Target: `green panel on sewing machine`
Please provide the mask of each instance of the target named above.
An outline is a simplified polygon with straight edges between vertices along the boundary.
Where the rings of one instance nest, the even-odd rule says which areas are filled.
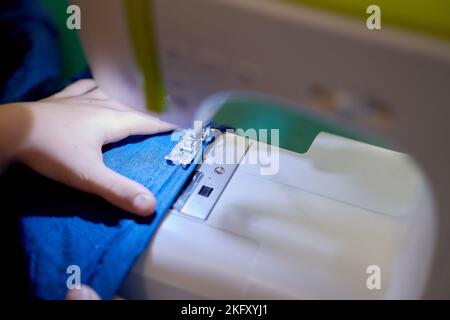
[[[378,146],[393,149],[392,145],[380,138],[351,129],[336,122],[316,116],[308,112],[302,111],[286,104],[252,96],[230,96],[222,105],[212,118],[216,123],[225,124],[235,128],[239,128],[244,130],[253,129],[279,129],[279,145],[281,148],[304,154],[309,148],[316,136],[322,131]],[[270,139],[270,131],[266,136]]]

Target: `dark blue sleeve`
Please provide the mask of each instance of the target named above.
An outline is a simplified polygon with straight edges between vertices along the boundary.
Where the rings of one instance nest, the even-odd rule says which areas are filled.
[[[23,101],[32,101],[44,98],[60,90],[67,84],[62,81],[62,69],[59,42],[59,34],[50,16],[40,2],[36,0],[1,0],[0,5],[0,32],[1,54],[0,83],[0,103]]]

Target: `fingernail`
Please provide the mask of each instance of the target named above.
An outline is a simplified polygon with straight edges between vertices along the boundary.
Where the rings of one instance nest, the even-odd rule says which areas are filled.
[[[141,193],[137,195],[136,195],[133,201],[133,205],[137,213],[142,214],[149,214],[153,213],[155,200],[154,201],[154,197],[150,194],[146,193]]]

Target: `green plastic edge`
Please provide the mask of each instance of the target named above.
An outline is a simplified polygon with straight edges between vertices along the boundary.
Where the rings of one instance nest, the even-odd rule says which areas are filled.
[[[212,118],[213,121],[245,130],[250,129],[279,129],[279,146],[284,149],[290,150],[299,153],[306,153],[309,149],[316,137],[321,132],[326,132],[373,145],[394,150],[398,150],[396,146],[379,136],[348,128],[339,123],[329,119],[319,118],[314,115],[274,101],[252,97],[232,97],[223,103],[221,107]],[[269,134],[269,139],[268,143],[271,143]]]
[[[166,110],[166,95],[159,65],[158,52],[157,48],[155,30],[152,18],[153,16],[153,2],[148,0],[123,0],[131,42],[136,61],[142,73],[144,80],[143,88],[145,95],[147,109],[152,112],[161,113]]]

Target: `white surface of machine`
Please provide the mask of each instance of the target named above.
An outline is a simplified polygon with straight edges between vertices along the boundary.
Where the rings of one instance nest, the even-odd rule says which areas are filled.
[[[313,111],[322,111],[310,89],[318,86],[345,97],[344,101],[359,101],[332,108],[332,114],[317,113],[325,117],[334,116],[344,124],[384,135],[414,157],[414,161],[404,154],[321,133],[306,154],[296,154],[280,149],[279,172],[272,176],[257,175],[258,165],[239,164],[212,208],[204,218],[195,217],[174,208],[163,223],[149,247],[138,262],[124,285],[124,292],[128,297],[169,298],[450,298],[450,199],[447,194],[450,178],[450,152],[448,145],[450,109],[450,46],[444,42],[384,27],[381,32],[369,31],[362,22],[273,1],[257,0],[154,0],[154,6],[162,69],[172,104],[163,118],[185,125],[195,119],[198,106],[211,93],[232,89],[252,90],[286,98],[300,105],[312,106]],[[83,13],[82,41],[94,75],[103,90],[120,101],[143,108],[142,79],[130,46],[121,1],[78,1]],[[382,290],[367,290],[368,265],[379,265],[382,272]],[[197,169],[209,172],[211,179],[218,179],[211,168],[202,166]],[[243,159],[251,154],[259,143],[254,141]],[[200,212],[193,206],[188,212]]]
[[[227,133],[205,153],[205,162],[199,166],[197,173],[181,198],[182,206],[177,202],[162,224],[148,248],[142,255],[125,282],[121,293],[127,298],[152,299],[339,299],[419,298],[423,290],[430,261],[423,252],[432,252],[432,221],[429,214],[431,202],[422,178],[409,157],[403,154],[328,134],[320,134],[307,153],[301,155]],[[377,265],[381,271],[381,290],[369,290],[367,286],[367,267]],[[396,274],[405,264],[414,263],[414,281],[406,285]],[[240,159],[238,166],[213,160],[224,153]],[[279,166],[277,174],[261,175],[261,170],[268,167],[270,161],[272,167]],[[421,232],[412,237],[409,231],[415,224],[420,224]],[[262,154],[266,154],[266,161],[256,161]],[[210,193],[205,196],[204,188],[210,188]]]

